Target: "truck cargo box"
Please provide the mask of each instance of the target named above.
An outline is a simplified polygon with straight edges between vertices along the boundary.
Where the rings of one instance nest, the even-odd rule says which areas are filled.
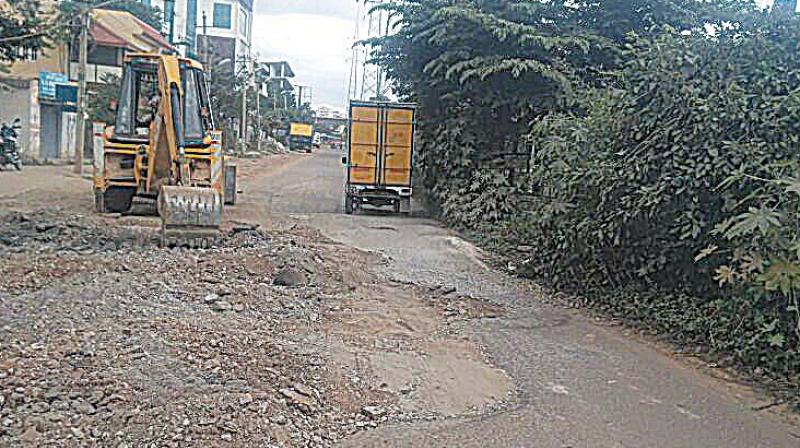
[[[349,213],[363,205],[380,206],[393,206],[396,212],[410,213],[410,201],[412,194],[412,184],[415,118],[416,108],[414,104],[400,103],[352,101],[349,110],[347,173],[347,188],[345,200],[345,211]]]

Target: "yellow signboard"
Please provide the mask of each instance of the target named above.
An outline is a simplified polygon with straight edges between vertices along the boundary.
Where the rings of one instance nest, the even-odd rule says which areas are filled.
[[[290,136],[313,137],[313,125],[304,123],[290,123]]]

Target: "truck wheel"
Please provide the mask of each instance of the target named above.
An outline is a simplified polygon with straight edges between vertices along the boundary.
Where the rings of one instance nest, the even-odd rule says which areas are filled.
[[[130,210],[134,196],[136,191],[135,188],[121,187],[109,187],[106,191],[102,193],[102,204],[103,208],[102,212],[113,213],[124,213]]]
[[[353,214],[354,209],[352,196],[348,195],[347,195],[345,199],[345,204],[344,209],[345,207],[345,213],[349,215]]]

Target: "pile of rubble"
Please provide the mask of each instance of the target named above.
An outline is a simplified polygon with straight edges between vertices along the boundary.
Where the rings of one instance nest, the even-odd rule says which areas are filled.
[[[240,227],[229,230],[216,247],[204,250],[164,249],[157,247],[157,229],[143,226],[116,225],[111,219],[92,217],[64,217],[52,212],[9,215],[0,220],[0,253],[4,260],[0,273],[0,365],[0,446],[89,446],[137,447],[142,446],[330,446],[344,436],[387,419],[380,401],[340,380],[338,370],[330,366],[316,337],[323,307],[348,294],[341,260],[329,259],[292,235],[268,234],[254,228]]]

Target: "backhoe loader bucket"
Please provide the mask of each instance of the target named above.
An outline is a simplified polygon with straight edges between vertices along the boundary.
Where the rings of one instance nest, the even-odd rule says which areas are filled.
[[[210,247],[219,236],[223,213],[223,198],[219,192],[211,188],[184,187],[178,186],[162,186],[158,202],[158,210],[162,220],[162,229],[161,242],[163,247],[183,246],[198,248]]]

